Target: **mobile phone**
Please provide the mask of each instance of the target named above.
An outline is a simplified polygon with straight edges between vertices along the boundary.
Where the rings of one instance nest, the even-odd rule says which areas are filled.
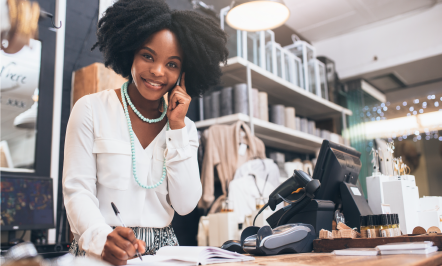
[[[177,83],[176,81],[176,86],[179,86],[181,81],[181,76],[182,78],[183,71],[181,71],[178,78]]]

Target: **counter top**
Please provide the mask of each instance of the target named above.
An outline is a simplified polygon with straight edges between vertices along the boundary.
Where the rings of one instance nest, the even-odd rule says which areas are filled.
[[[267,265],[271,266],[306,265],[316,265],[320,266],[337,265],[343,265],[366,266],[371,265],[375,266],[410,265],[424,265],[428,266],[435,265],[442,265],[442,250],[428,255],[389,255],[367,256],[339,256],[329,253],[311,253],[295,254],[271,256],[263,257],[265,256],[255,256],[255,261],[239,263],[230,263],[216,264],[217,265],[232,266],[261,265],[259,266]]]

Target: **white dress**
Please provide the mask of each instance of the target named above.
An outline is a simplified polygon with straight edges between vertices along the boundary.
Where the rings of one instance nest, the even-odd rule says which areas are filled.
[[[136,166],[138,178],[141,183],[151,185],[156,183],[161,179],[164,156],[166,160],[167,177],[161,185],[154,189],[140,188],[133,178],[130,140],[127,122],[123,108],[114,89],[85,96],[77,101],[71,113],[67,128],[65,143],[63,175],[63,194],[68,220],[75,238],[86,255],[101,256],[107,235],[112,231],[111,226],[121,226],[112,209],[111,202],[116,204],[127,227],[147,227],[160,228],[168,226],[171,222],[175,211],[182,216],[190,213],[196,206],[202,194],[197,158],[198,140],[195,124],[186,117],[184,121],[186,125],[183,129],[166,131],[166,126],[144,150],[135,135]]]

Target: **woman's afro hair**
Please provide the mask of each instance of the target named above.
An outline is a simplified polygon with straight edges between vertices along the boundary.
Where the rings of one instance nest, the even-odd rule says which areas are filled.
[[[163,29],[170,29],[177,37],[184,55],[183,70],[186,74],[185,79],[187,92],[191,97],[200,96],[210,87],[218,84],[221,74],[220,62],[226,63],[228,52],[226,48],[227,37],[225,33],[213,19],[204,16],[194,11],[171,11],[166,3],[162,0],[119,0],[106,10],[105,15],[98,21],[97,41],[92,48],[98,47],[103,54],[105,66],[111,68],[117,73],[132,81],[131,70],[134,54],[150,35]]]

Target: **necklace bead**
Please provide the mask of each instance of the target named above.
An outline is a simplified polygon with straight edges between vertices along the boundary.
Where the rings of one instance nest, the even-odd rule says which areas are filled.
[[[145,122],[152,123],[154,123],[162,121],[165,116],[167,112],[167,106],[165,102],[164,98],[162,99],[163,105],[163,111],[162,115],[158,118],[154,119],[149,119],[144,117],[136,108],[131,101],[129,96],[127,92],[127,84],[126,84],[124,92],[123,91],[125,98],[126,98],[129,105],[136,115]],[[124,83],[123,86],[125,85]]]
[[[134,134],[131,122],[128,111],[127,105],[128,102],[132,109],[137,115],[140,118],[144,121],[150,123],[154,123],[158,122],[162,120],[166,114],[167,110],[167,106],[163,97],[163,113],[159,118],[155,119],[149,119],[144,117],[135,107],[132,103],[127,92],[127,88],[128,82],[123,84],[121,89],[122,93],[122,98],[123,106],[126,118],[128,124],[128,128],[130,137],[131,145],[132,161],[132,165],[133,175],[136,182],[140,187],[147,189],[152,189],[157,187],[162,184],[166,176],[166,160],[164,157],[162,176],[160,180],[156,184],[147,186],[141,183],[138,179],[136,168],[135,146],[134,143]],[[170,130],[169,121],[167,121],[167,125],[166,130]],[[127,103],[126,102],[127,99]]]

